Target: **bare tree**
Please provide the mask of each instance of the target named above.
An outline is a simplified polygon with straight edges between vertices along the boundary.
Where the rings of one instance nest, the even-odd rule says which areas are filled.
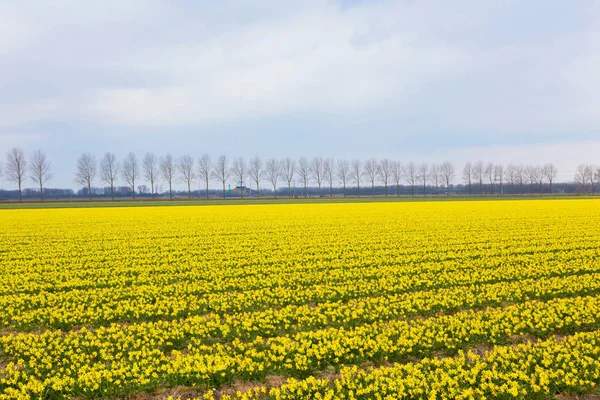
[[[393,162],[392,163],[392,178],[395,184],[396,188],[396,194],[399,198],[400,194],[400,189],[401,183],[400,183],[404,175],[404,168],[401,162],[395,161]]]
[[[589,181],[590,185],[591,194],[594,195],[595,190],[595,186],[596,176],[595,169],[593,165],[585,164],[579,164],[576,170],[575,178],[575,182],[580,186],[583,193],[586,193],[586,187]]]
[[[85,153],[78,158],[77,165],[77,170],[75,176],[75,182],[80,185],[87,187],[90,202],[92,199],[92,191],[91,189],[92,183],[96,176],[97,172],[97,164],[95,156],[89,153]]]
[[[486,164],[485,168],[484,169],[484,173],[485,177],[488,179],[490,186],[490,194],[493,195],[494,193],[495,183],[496,179],[495,172],[495,168],[494,164],[490,162],[490,163]]]
[[[27,165],[24,154],[22,149],[18,148],[14,148],[9,151],[6,158],[7,162],[6,169],[6,174],[8,179],[18,185],[19,197],[19,201],[22,201],[22,184],[25,177]]]
[[[447,194],[449,197],[450,186],[454,179],[456,174],[455,169],[453,164],[448,161],[445,161],[440,167],[440,171],[441,177],[446,187]]]
[[[422,184],[423,188],[423,193],[425,197],[426,195],[426,188],[428,177],[429,176],[428,171],[429,171],[427,163],[423,163],[418,166],[417,173],[417,177],[420,183]]]
[[[279,161],[275,158],[271,158],[266,161],[265,168],[266,177],[273,187],[273,191],[275,199],[277,196],[277,184],[280,179],[282,173],[282,169]]]
[[[124,180],[131,188],[132,192],[132,197],[134,201],[136,197],[135,184],[137,179],[139,175],[139,167],[137,158],[134,152],[130,152],[126,157],[123,162],[122,169],[121,173]]]
[[[157,161],[155,155],[152,153],[146,153],[142,162],[142,166],[144,173],[145,177],[150,183],[150,188],[151,194],[153,201],[155,198],[155,184],[157,169]]]
[[[353,181],[357,184],[357,196],[360,197],[360,183],[362,175],[362,162],[359,160],[353,160],[351,163],[350,177],[351,177]]]
[[[111,190],[111,198],[114,202],[115,185],[120,169],[118,162],[114,153],[107,152],[104,155],[100,163],[100,177],[103,182],[110,186]]]
[[[584,164],[579,164],[576,170],[575,177],[574,179],[576,184],[581,187],[581,190],[584,194],[586,191],[586,186],[588,179],[587,174],[588,170],[588,166]]]
[[[473,165],[471,162],[467,162],[464,166],[462,172],[463,181],[468,185],[469,195],[472,195],[472,189],[473,169]]]
[[[330,197],[333,197],[333,185],[335,173],[335,163],[333,159],[331,158],[327,158],[324,160],[323,167],[323,173],[325,181],[329,184],[329,187]]]
[[[51,170],[51,165],[47,158],[46,154],[40,150],[38,150],[32,155],[31,162],[31,167],[30,176],[34,183],[35,183],[39,186],[40,194],[40,200],[43,201],[44,185],[48,180],[52,178]]]
[[[494,167],[494,174],[495,178],[494,178],[498,185],[498,190],[499,194],[503,194],[504,171],[504,168],[502,164],[496,164]]]
[[[311,169],[308,161],[305,157],[301,157],[298,161],[298,167],[297,171],[299,176],[303,183],[304,189],[304,196],[307,197],[307,188],[308,182],[310,178],[311,173]]]
[[[346,197],[346,189],[347,183],[350,177],[350,163],[346,160],[338,160],[337,164],[336,173],[337,176],[343,187],[343,196]]]
[[[222,183],[222,193],[224,199],[226,196],[225,184],[230,175],[230,171],[229,169],[227,157],[225,155],[221,155],[215,163],[211,173],[213,177]]]
[[[484,195],[483,194],[483,183],[485,167],[482,161],[477,161],[473,166],[472,172],[473,176],[473,179],[479,183],[479,188],[480,196]]]
[[[160,166],[160,171],[163,178],[169,186],[169,198],[171,201],[173,197],[172,190],[172,185],[175,175],[176,171],[176,167],[173,158],[171,154],[167,154],[165,157],[161,158],[159,168]]]
[[[516,178],[518,185],[519,183],[520,190],[520,194],[523,195],[523,188],[526,176],[525,171],[525,167],[521,164],[517,165],[516,164],[515,171]]]
[[[263,171],[263,164],[261,159],[257,155],[250,160],[248,173],[249,177],[256,185],[257,197],[260,198],[260,182],[262,177]]]
[[[525,167],[525,175],[526,179],[530,186],[530,194],[534,195],[533,194],[534,192],[533,188],[535,184],[537,184],[538,180],[538,176],[540,172],[538,168],[534,166],[530,165],[529,165]]]
[[[180,159],[178,165],[178,169],[181,176],[181,181],[187,185],[188,193],[188,200],[192,199],[191,198],[191,188],[192,184],[196,177],[195,173],[194,164],[194,158],[189,155],[183,155]]]
[[[549,191],[552,196],[553,193],[553,183],[558,173],[558,171],[555,165],[551,163],[547,163],[543,168],[543,173],[549,183]]]
[[[597,182],[598,174],[596,173],[597,168],[592,165],[587,165],[586,168],[586,175],[587,175],[590,182],[591,190],[591,195],[593,196],[595,192],[595,187]]]
[[[506,177],[509,188],[510,193],[514,193],[514,189],[516,185],[517,181],[516,165],[511,163],[507,165],[506,173]]]
[[[364,175],[371,183],[372,187],[372,197],[374,197],[374,192],[375,182],[378,176],[379,165],[375,159],[371,158],[372,159],[367,160],[364,165],[363,167]]]
[[[417,167],[415,163],[413,162],[409,162],[405,167],[405,174],[404,174],[406,182],[411,186],[411,195],[414,196],[415,194],[415,186],[417,182]]]
[[[440,168],[437,164],[433,164],[430,169],[429,176],[430,182],[434,185],[435,189],[435,194],[437,195],[438,194],[438,190],[439,184],[441,180],[441,175]]]
[[[231,172],[235,179],[238,186],[239,185],[241,198],[243,198],[245,189],[244,185],[245,179],[248,173],[248,168],[246,162],[243,157],[239,157],[234,159],[232,167]]]
[[[280,162],[281,166],[281,170],[284,178],[287,183],[288,187],[288,197],[292,197],[291,187],[295,173],[296,167],[296,161],[290,157],[286,157]]]
[[[311,162],[310,167],[310,173],[311,175],[317,183],[318,187],[318,193],[320,197],[321,192],[321,188],[324,177],[324,165],[325,163],[323,158],[319,156],[320,157],[314,157]]]
[[[537,166],[536,168],[537,172],[536,173],[537,183],[539,186],[539,194],[542,195],[543,191],[543,185],[545,177],[544,171],[542,166]]]
[[[208,200],[209,184],[212,167],[212,162],[210,156],[207,154],[203,154],[198,161],[198,175],[205,185],[205,196]]]
[[[385,196],[388,196],[388,186],[389,180],[392,174],[392,170],[393,164],[391,160],[385,158],[380,161],[378,170],[378,174],[381,180],[384,185],[385,191]]]

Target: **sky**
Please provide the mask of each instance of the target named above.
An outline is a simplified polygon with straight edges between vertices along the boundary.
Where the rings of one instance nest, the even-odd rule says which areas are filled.
[[[110,150],[122,159],[128,152],[184,155],[284,157],[389,158],[405,162],[454,162],[458,170],[468,160],[558,165],[560,180],[572,180],[577,164],[600,162],[600,2],[589,0],[468,1],[422,0],[306,0],[299,2],[275,0],[225,0],[216,2],[185,0],[85,0],[0,0],[0,161],[14,145],[29,153],[42,148],[51,160],[54,174],[49,187],[73,187],[76,158],[86,151],[99,156]],[[14,185],[0,177],[0,187],[7,189]]]

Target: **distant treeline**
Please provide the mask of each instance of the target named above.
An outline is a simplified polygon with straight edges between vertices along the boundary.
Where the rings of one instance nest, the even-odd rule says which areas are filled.
[[[240,156],[230,161],[224,154],[213,161],[207,154],[195,160],[190,154],[176,159],[169,154],[161,158],[147,152],[140,162],[134,152],[121,161],[112,153],[105,153],[99,162],[93,154],[87,153],[80,156],[75,166],[74,181],[82,188],[78,190],[46,188],[52,177],[51,163],[40,149],[27,158],[21,149],[15,147],[7,153],[5,166],[0,165],[0,175],[17,187],[13,190],[0,190],[0,200],[101,198],[112,199],[144,197],[149,198],[168,198],[261,197],[390,196],[497,195],[588,194],[596,194],[600,177],[600,168],[592,165],[579,165],[572,182],[555,182],[558,172],[554,164],[549,163],[541,166],[517,164],[503,165],[479,161],[466,163],[458,173],[451,162],[432,164],[411,162],[403,163],[388,159],[346,160],[318,157],[293,159],[289,157],[280,159],[270,158],[266,160],[256,157],[246,160]],[[185,191],[173,190],[173,183],[183,183],[187,187]],[[37,188],[24,188],[28,182],[33,182]],[[218,183],[221,189],[210,188],[213,183]]]

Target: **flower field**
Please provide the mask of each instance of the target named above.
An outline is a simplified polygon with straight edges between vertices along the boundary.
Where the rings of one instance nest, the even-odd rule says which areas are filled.
[[[598,393],[600,382],[600,202],[595,200],[532,200],[524,201],[484,201],[201,206],[17,210],[0,210],[0,399],[121,398],[369,399],[373,398],[476,399],[551,399],[558,395]]]

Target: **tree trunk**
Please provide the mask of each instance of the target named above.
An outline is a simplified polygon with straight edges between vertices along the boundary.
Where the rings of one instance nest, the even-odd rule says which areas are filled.
[[[91,202],[92,198],[91,185],[91,182],[88,182],[88,191],[89,199]]]
[[[171,201],[173,197],[172,194],[172,183],[173,182],[169,181],[169,187],[170,199]]]
[[[277,198],[276,187],[276,185],[273,185],[274,198]]]
[[[114,184],[111,184],[111,198],[113,202],[114,200]]]
[[[359,198],[360,196],[360,185],[357,181],[357,194]]]
[[[43,187],[41,183],[40,184],[40,201],[43,201],[44,200],[43,195]]]
[[[257,187],[256,185],[257,189],[257,198],[260,198],[259,185],[258,181],[257,183]]]
[[[208,180],[207,178],[206,184],[205,195],[206,199],[208,199]]]
[[[188,200],[191,200],[191,185],[189,181],[188,184]]]
[[[330,182],[330,198],[334,197],[333,196],[333,192],[332,185]]]
[[[290,198],[292,197],[291,190],[291,184],[292,183],[288,182],[288,197]]]
[[[374,181],[372,181],[372,197],[374,197]]]
[[[386,182],[385,184],[385,195],[387,198],[388,194],[388,187]]]
[[[134,201],[136,197],[135,188],[135,184],[133,184],[132,187],[132,198]]]
[[[22,202],[22,194],[21,183],[20,180],[18,184],[19,196],[19,201]]]

